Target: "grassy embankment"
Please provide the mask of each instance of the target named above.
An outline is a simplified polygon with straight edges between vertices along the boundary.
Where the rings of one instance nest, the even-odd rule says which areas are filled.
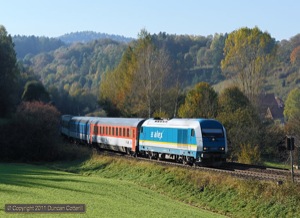
[[[215,217],[219,215],[203,212],[200,208],[205,209],[234,217],[300,217],[300,187],[287,182],[280,186],[273,182],[268,182],[236,179],[226,175],[201,172],[174,167],[168,167],[155,164],[104,156],[95,156],[84,162],[57,163],[48,165],[51,169],[40,166],[5,164],[0,165],[1,177],[0,189],[3,193],[0,200],[4,208],[4,203],[83,203],[87,205],[87,213],[69,217],[98,217],[100,213],[102,217],[192,217]],[[52,215],[44,214],[43,217],[58,217]],[[4,214],[3,208],[0,215]]]
[[[126,160],[110,157],[96,156],[81,165],[74,166],[58,165],[56,166],[68,171],[88,176],[99,176],[102,178],[115,179],[121,181],[128,181],[174,199],[194,206],[234,217],[300,217],[300,188],[297,184],[293,184],[286,182],[280,186],[273,182],[250,180],[243,180],[226,175],[201,172],[191,169],[189,170],[176,167],[162,166],[155,164],[147,163],[134,160]]]
[[[40,166],[24,164],[12,164],[2,163],[0,166],[0,184],[1,196],[0,200],[1,204],[0,217],[187,217],[216,217],[220,216],[180,202],[142,186],[132,181],[126,180],[121,180],[121,178],[106,178],[103,176],[91,173],[91,175],[66,172],[50,169],[44,166]],[[50,214],[42,214],[36,213],[26,214],[4,213],[4,205],[9,203],[18,204],[86,204],[86,213],[76,214],[64,214],[60,213]],[[109,165],[105,164],[96,167],[95,172]]]

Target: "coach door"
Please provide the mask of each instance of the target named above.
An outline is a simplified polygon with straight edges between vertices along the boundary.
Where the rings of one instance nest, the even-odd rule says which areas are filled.
[[[90,142],[90,123],[89,120],[86,124],[86,135],[87,133],[86,138],[88,145]]]
[[[135,153],[136,149],[136,130],[137,129],[133,128],[131,130],[132,136],[131,134],[132,140],[132,149],[131,147],[132,151],[134,151]]]
[[[192,149],[192,145],[195,144],[195,130],[194,129],[190,129],[189,131],[188,144],[188,150],[191,150]]]

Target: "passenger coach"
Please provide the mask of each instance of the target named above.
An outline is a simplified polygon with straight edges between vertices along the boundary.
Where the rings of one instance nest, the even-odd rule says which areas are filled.
[[[139,118],[91,118],[90,121],[90,142],[97,145],[101,148],[119,151],[125,152],[129,154],[136,154],[138,151],[138,147],[139,143],[138,141],[139,133],[139,129],[145,119]]]
[[[69,122],[69,131],[68,136],[78,142],[85,143],[86,143],[89,137],[89,117],[75,117],[75,116],[71,118]]]
[[[64,137],[69,137],[69,123],[73,116],[69,115],[62,115],[61,118],[60,123],[60,127],[61,135],[66,136]]]

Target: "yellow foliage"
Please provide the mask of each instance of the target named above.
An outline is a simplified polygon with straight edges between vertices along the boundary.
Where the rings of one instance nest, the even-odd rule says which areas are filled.
[[[240,144],[240,151],[238,154],[238,162],[246,164],[257,164],[261,162],[261,156],[259,146],[257,145],[252,146],[251,144]]]

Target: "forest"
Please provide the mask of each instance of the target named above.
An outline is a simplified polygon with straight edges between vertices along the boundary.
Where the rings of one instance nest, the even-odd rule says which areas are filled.
[[[277,41],[268,32],[263,32],[257,27],[251,29],[245,27],[229,33],[205,36],[177,35],[164,33],[152,34],[143,28],[136,39],[128,39],[124,37],[90,32],[79,32],[65,35],[59,38],[28,36],[11,36],[2,25],[0,31],[0,56],[8,59],[0,67],[1,86],[0,97],[2,107],[0,113],[1,117],[10,117],[15,113],[24,119],[24,113],[31,113],[29,102],[39,101],[54,107],[60,114],[133,117],[195,117],[214,118],[220,120],[226,126],[231,152],[229,158],[242,160],[246,162],[260,161],[261,157],[272,157],[281,158],[281,153],[277,151],[287,133],[300,136],[298,125],[300,112],[299,108],[300,58],[300,34],[287,40]],[[285,103],[284,120],[266,119],[259,100],[260,95],[273,93]],[[253,153],[243,152],[250,149]],[[23,102],[27,103],[18,107]]]
[[[89,104],[88,102],[97,101],[99,96],[99,88],[102,76],[107,73],[115,69],[121,61],[121,58],[128,48],[135,48],[138,40],[110,37],[104,34],[102,38],[94,39],[97,36],[91,32],[67,34],[59,38],[53,38],[29,36],[16,36],[12,37],[15,46],[18,62],[26,72],[22,72],[25,77],[33,77],[42,82],[52,96],[58,107],[63,113],[82,114],[93,112],[98,106],[97,104]],[[168,56],[169,68],[170,85],[175,86],[176,81],[179,81],[180,91],[184,91],[192,87],[199,82],[206,82],[216,87],[218,92],[222,89],[223,85],[231,79],[221,70],[221,62],[224,58],[224,51],[225,41],[229,34],[218,34],[207,36],[171,35],[166,33],[152,34],[150,39],[156,48],[163,48]],[[264,70],[263,84],[261,92],[272,93],[285,100],[290,90],[296,87],[300,82],[298,69],[299,63],[299,55],[300,35],[296,35],[289,40],[275,41],[277,48],[276,54],[271,66]],[[80,106],[75,109],[65,108],[58,103],[65,100],[71,101],[77,101],[74,99],[86,99],[87,102],[78,102]],[[71,39],[75,40],[70,45]],[[62,96],[57,96],[59,92]],[[61,98],[67,98],[62,101]]]

